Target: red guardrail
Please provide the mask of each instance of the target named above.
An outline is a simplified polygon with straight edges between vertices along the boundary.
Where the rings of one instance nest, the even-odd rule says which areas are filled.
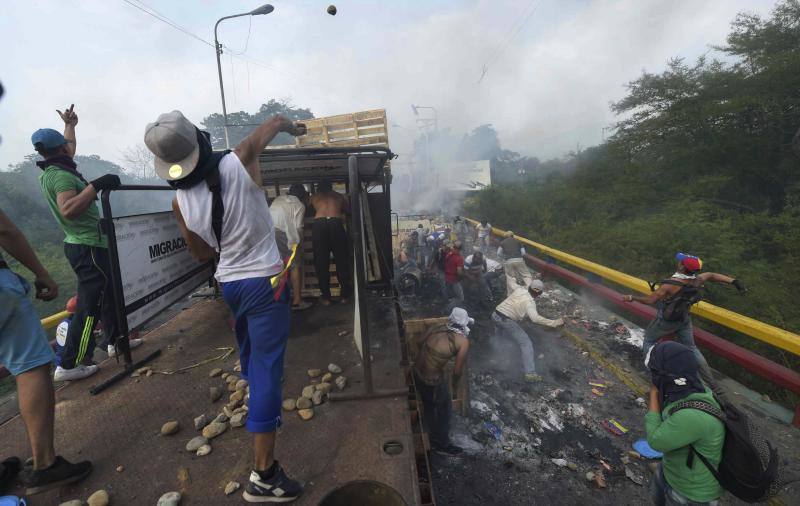
[[[711,333],[694,326],[694,335],[696,344],[741,366],[747,370],[795,393],[800,395],[800,374],[790,369],[743,348]],[[656,316],[656,309],[646,304],[625,302],[621,293],[593,281],[572,271],[528,254],[525,259],[542,273],[548,273],[574,284],[586,287],[592,292],[610,302],[622,311],[633,314],[644,319],[653,320]],[[800,427],[800,404],[795,409],[793,425]]]

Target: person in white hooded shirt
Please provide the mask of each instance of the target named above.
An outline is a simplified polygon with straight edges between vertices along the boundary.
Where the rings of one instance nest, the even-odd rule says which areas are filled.
[[[515,340],[520,347],[524,371],[524,378],[526,382],[534,382],[541,381],[542,377],[536,373],[535,362],[535,352],[530,338],[519,323],[527,317],[533,323],[552,328],[557,328],[564,324],[563,319],[550,320],[539,315],[536,307],[535,298],[540,296],[544,290],[544,285],[541,280],[532,280],[528,286],[519,285],[514,277],[506,276],[508,297],[497,306],[492,314],[492,319],[495,323],[499,334]]]

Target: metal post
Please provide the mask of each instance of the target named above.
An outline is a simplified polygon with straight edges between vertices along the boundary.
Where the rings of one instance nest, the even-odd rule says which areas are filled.
[[[362,352],[362,365],[364,388],[364,392],[347,394],[333,393],[329,394],[330,400],[355,400],[406,395],[408,392],[406,388],[390,390],[374,390],[371,366],[371,345],[368,324],[364,269],[363,218],[361,187],[358,169],[358,156],[350,155],[348,159],[350,206],[351,204],[351,215],[350,232],[354,249],[356,266],[354,274],[355,275],[361,336]]]
[[[220,22],[227,18],[223,17],[216,22],[214,29],[214,37],[216,57],[218,69],[218,74],[221,98],[223,113],[225,145],[226,149],[230,149],[230,146],[228,130],[228,123],[223,81],[221,67],[221,62],[222,46],[218,41],[217,30]]]

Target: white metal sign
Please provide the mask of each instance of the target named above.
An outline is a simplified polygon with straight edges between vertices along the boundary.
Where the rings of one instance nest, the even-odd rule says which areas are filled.
[[[205,282],[213,276],[213,266],[210,262],[202,263],[192,258],[178,227],[177,219],[170,211],[143,215],[114,218],[117,253],[126,316],[129,331],[136,328]]]

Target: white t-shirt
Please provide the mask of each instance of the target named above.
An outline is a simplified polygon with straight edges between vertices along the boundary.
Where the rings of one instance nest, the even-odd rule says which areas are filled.
[[[279,273],[284,267],[275,240],[274,226],[263,189],[255,183],[235,153],[231,152],[221,159],[219,166],[224,212],[222,228],[222,243],[220,259],[215,276],[221,283],[251,278],[269,277]],[[200,183],[191,188],[177,190],[177,201],[187,227],[219,252],[219,247],[212,228],[212,195],[205,183]]]
[[[493,259],[484,257],[487,264],[487,272],[494,272],[502,268],[501,264]],[[465,260],[465,267],[471,266],[473,258],[473,255],[469,255]]]
[[[490,232],[491,232],[492,228],[491,224],[487,223],[486,226],[481,225],[483,224],[478,224],[476,227],[478,233],[478,237],[481,238],[489,236]]]
[[[293,195],[282,195],[275,198],[269,208],[275,228],[284,232],[287,237],[287,242],[290,247],[301,242],[300,231],[302,231],[304,224],[305,207],[299,199]]]

